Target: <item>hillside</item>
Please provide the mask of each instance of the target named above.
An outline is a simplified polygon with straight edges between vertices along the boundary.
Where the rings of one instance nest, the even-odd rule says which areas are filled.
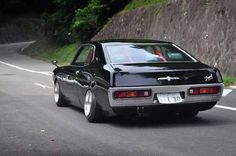
[[[201,61],[212,66],[216,65],[224,73],[232,76],[236,76],[236,21],[236,0],[230,0],[172,0],[171,2],[160,5],[152,6],[128,11],[124,11],[114,16],[108,23],[92,40],[96,40],[114,38],[142,38],[173,41],[191,53]]]
[[[20,42],[24,41],[35,40],[43,39],[44,37],[44,31],[43,33],[41,22],[38,16],[32,15],[34,16],[30,15],[26,14],[28,15],[2,16],[0,16],[1,17],[0,24],[0,43]]]

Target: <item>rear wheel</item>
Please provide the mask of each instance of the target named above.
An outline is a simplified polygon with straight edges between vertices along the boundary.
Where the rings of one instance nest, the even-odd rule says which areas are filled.
[[[100,110],[98,105],[93,94],[91,90],[88,90],[86,93],[84,103],[84,113],[86,117],[89,122],[93,122],[93,123],[101,121],[102,115],[101,110]]]
[[[58,105],[56,106],[63,107],[67,106],[67,102],[66,102],[65,98],[61,92],[61,89],[59,83],[56,81],[54,85],[54,97],[55,103]]]

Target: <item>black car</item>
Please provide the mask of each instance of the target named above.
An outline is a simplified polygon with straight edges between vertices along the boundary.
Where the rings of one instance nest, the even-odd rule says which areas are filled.
[[[76,55],[70,65],[56,68],[53,72],[54,89],[55,101],[58,106],[65,106],[69,104],[82,108],[86,117],[89,122],[99,122],[102,116],[125,115],[134,115],[146,113],[149,114],[154,114],[161,111],[177,113],[187,117],[195,117],[199,111],[203,111],[211,108],[220,100],[223,89],[222,76],[217,68],[210,67],[202,63],[185,51],[173,43],[153,40],[104,40],[100,41],[87,42],[81,45]],[[58,62],[54,61],[55,66]]]

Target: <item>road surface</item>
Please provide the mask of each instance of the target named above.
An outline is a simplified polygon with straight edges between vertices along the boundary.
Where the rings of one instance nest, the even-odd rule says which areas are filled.
[[[226,90],[225,95],[215,108],[201,113],[194,120],[159,119],[146,120],[148,119],[130,120],[119,118],[110,119],[103,123],[97,124],[88,123],[81,110],[71,107],[59,108],[54,104],[53,97],[52,80],[50,73],[54,67],[48,63],[30,58],[16,53],[30,43],[21,43],[0,45],[0,155],[81,155],[131,155],[138,156],[140,155],[195,156],[231,156],[236,155],[236,90]]]

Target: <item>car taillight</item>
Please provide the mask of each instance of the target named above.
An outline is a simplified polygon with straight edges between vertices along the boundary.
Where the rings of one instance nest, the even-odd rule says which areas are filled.
[[[220,88],[218,87],[202,87],[198,88],[190,88],[189,91],[189,95],[195,95],[210,94],[218,94],[220,90]]]
[[[193,88],[189,89],[189,94],[192,95],[199,95],[199,88]]]
[[[115,92],[114,96],[117,98],[125,98],[127,95],[126,91],[118,91],[120,92]]]
[[[147,97],[151,96],[151,90],[129,90],[125,91],[123,90],[121,91],[115,91],[114,94],[114,98],[132,98],[143,97]]]

